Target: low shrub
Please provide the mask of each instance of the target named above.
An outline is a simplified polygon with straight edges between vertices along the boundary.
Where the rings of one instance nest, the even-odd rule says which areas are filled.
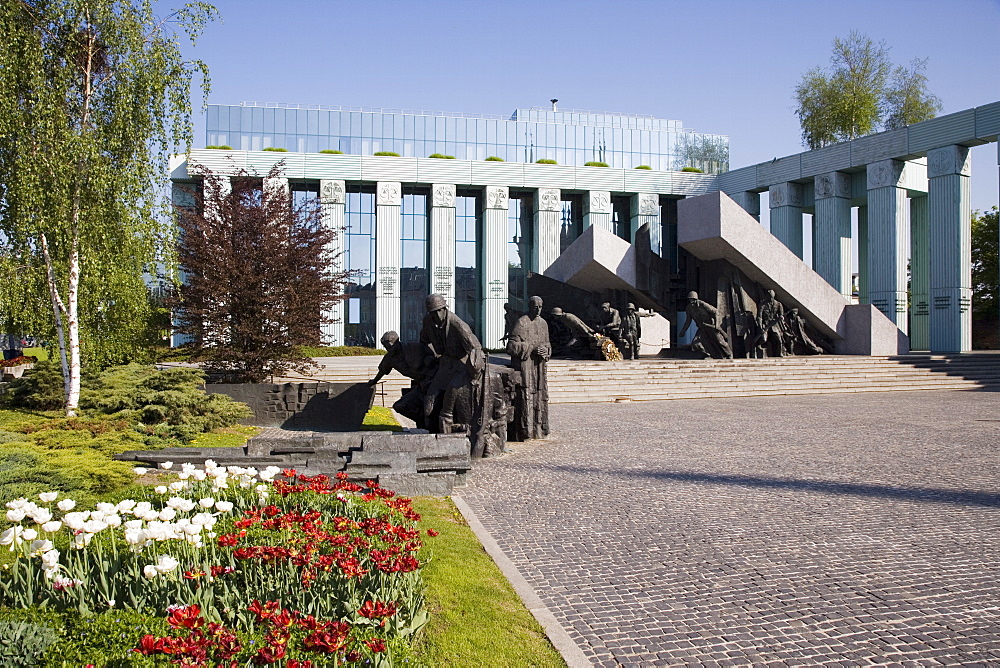
[[[331,149],[325,149],[320,151],[319,152],[319,153],[324,154],[343,154],[343,151]]]
[[[284,148],[274,147],[267,147],[263,149],[264,151],[279,152],[288,152],[288,150]]]
[[[652,168],[650,166],[646,165],[640,165],[633,168],[635,169],[652,170]]]
[[[687,167],[683,167],[680,171],[684,172],[699,173],[703,173],[705,172],[701,169],[695,167],[685,166]]]
[[[17,408],[24,408],[36,410],[57,410],[63,406],[65,401],[64,386],[61,364],[57,361],[48,360],[36,363],[33,369],[25,371],[22,377],[11,382],[6,392],[0,396],[0,407]],[[80,383],[91,380],[93,375],[85,371]]]
[[[544,159],[539,159],[534,162],[537,164],[551,164],[553,165],[558,164],[556,160],[543,158]]]
[[[489,161],[504,162],[504,159],[501,158],[496,156],[490,156],[486,158],[485,157],[485,161]]]
[[[357,346],[344,346],[334,347],[312,346],[302,346],[298,349],[300,354],[306,357],[334,357],[353,356],[384,355],[386,351],[382,349]]]
[[[584,162],[584,166],[597,167],[609,167],[608,163],[597,161],[589,161],[585,163]]]
[[[441,154],[439,153],[433,153],[428,156],[428,158],[441,159],[455,159],[455,156]]]
[[[204,148],[209,149],[230,150],[234,149],[230,146],[226,145],[209,145]]]
[[[35,666],[39,664],[50,646],[56,643],[59,638],[59,633],[51,627],[27,621],[0,621],[0,665],[7,666]]]
[[[383,156],[400,157],[399,153],[391,151],[378,151],[372,155],[379,156]]]

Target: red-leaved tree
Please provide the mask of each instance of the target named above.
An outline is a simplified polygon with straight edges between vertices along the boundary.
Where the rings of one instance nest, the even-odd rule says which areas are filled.
[[[281,375],[290,369],[305,371],[311,361],[296,352],[297,346],[320,344],[321,325],[330,320],[324,316],[343,295],[342,288],[348,273],[333,271],[336,254],[329,250],[339,231],[323,226],[317,199],[296,203],[288,188],[264,186],[281,176],[282,163],[278,163],[263,177],[240,170],[226,181],[204,166],[191,167],[202,177],[200,190],[193,192],[194,206],[178,207],[180,234],[178,257],[183,280],[175,301],[175,330],[189,337],[191,345],[208,370],[236,382],[261,382],[268,376]]]

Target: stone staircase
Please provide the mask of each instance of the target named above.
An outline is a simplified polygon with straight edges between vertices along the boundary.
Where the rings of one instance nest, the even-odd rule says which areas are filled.
[[[617,362],[552,360],[549,366],[550,403],[584,403],[726,397],[886,391],[1000,389],[1000,354],[970,353],[946,355],[916,354],[890,357],[840,356],[831,355],[769,359],[703,360],[684,360],[655,358]],[[320,368],[309,374],[309,378],[335,382],[362,382],[374,376],[381,357],[353,357],[349,358],[317,358]],[[400,395],[400,390],[409,385],[409,380],[395,372],[381,381],[375,404],[390,406]],[[503,364],[505,360],[493,355],[491,362]]]

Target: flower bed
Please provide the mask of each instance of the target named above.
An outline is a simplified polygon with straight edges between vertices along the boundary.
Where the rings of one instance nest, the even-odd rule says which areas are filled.
[[[8,360],[0,360],[0,368],[11,367],[33,364],[39,360],[34,356],[19,356]]]
[[[383,666],[408,655],[408,640],[426,621],[419,561],[416,556],[422,543],[411,501],[368,481],[364,486],[324,476],[297,476],[295,470],[222,468],[208,461],[204,470],[188,465],[167,483],[116,503],[99,503],[93,510],[77,511],[75,502],[54,492],[40,494],[40,504],[22,498],[7,504],[9,528],[0,535],[0,542],[16,554],[0,581],[0,605],[90,616],[115,608],[166,618],[170,633],[148,633],[132,640],[135,659],[159,657],[177,664],[198,666],[279,665],[303,667],[361,661]]]

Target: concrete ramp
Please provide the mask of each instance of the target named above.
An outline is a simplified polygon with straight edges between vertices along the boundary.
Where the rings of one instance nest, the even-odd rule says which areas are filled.
[[[587,291],[597,292],[608,289],[620,289],[636,292],[636,250],[633,245],[610,232],[601,228],[590,226],[542,273],[545,276]]]
[[[786,308],[798,307],[802,316],[821,333],[834,341],[839,354],[885,355],[904,354],[908,352],[908,339],[880,311],[869,305],[851,305],[841,294],[766,230],[751,216],[723,192],[717,192],[678,201],[678,244],[701,260],[725,260],[763,287],[774,290],[777,298]]]

